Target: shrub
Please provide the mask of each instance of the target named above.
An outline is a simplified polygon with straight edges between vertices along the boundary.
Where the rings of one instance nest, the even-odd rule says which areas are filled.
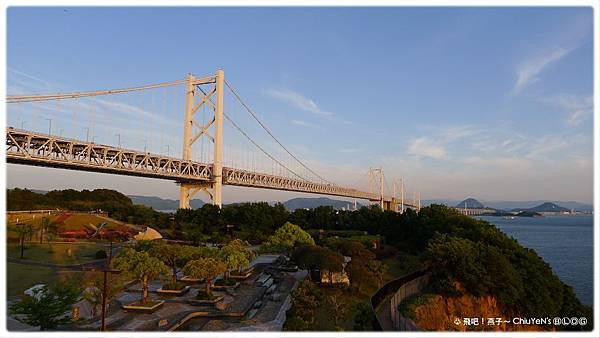
[[[102,249],[96,251],[95,256],[96,259],[106,259],[108,257],[106,251]]]

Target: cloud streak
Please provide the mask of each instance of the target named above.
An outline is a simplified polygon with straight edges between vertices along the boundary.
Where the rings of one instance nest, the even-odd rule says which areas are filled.
[[[408,147],[407,152],[408,154],[419,157],[429,157],[435,159],[444,159],[447,153],[445,149],[442,145],[437,145],[432,142],[429,138],[425,137],[421,137],[411,141]]]
[[[332,117],[334,114],[331,112],[324,110],[316,104],[313,100],[302,95],[294,91],[287,89],[282,89],[280,90],[274,89],[268,91],[268,94],[273,97],[283,101],[289,104],[306,112],[326,117]]]
[[[518,94],[527,87],[538,80],[538,74],[542,72],[546,67],[558,61],[570,53],[572,49],[567,49],[559,47],[548,51],[541,55],[522,63],[517,69],[516,80],[512,90],[513,94]]]

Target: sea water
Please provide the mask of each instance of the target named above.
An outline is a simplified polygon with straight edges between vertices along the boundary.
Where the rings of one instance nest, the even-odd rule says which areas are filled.
[[[573,287],[576,294],[584,304],[593,305],[593,286],[594,280],[593,271],[594,257],[593,252],[594,238],[593,215],[565,215],[563,216],[529,217],[516,217],[512,219],[506,219],[502,217],[488,216],[480,216],[476,218],[488,221],[495,225],[506,234],[516,239],[521,245],[535,250],[550,266],[563,282]]]

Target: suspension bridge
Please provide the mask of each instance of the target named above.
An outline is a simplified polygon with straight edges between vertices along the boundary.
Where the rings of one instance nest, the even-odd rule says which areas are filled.
[[[9,115],[17,125],[6,128],[6,163],[162,179],[174,181],[180,186],[180,208],[190,208],[190,200],[201,191],[216,205],[221,206],[223,185],[308,193],[366,200],[380,205],[382,209],[403,212],[407,208],[420,209],[420,196],[413,192],[413,199],[405,198],[404,180],[394,180],[390,189],[382,168],[370,168],[368,172],[368,190],[336,184],[324,178],[286,147],[282,143],[242,98],[233,86],[224,79],[224,70],[217,70],[214,75],[199,77],[189,74],[185,79],[143,86],[120,89],[65,93],[7,96],[8,109],[13,108]],[[144,142],[143,150],[124,146],[122,140],[133,133],[122,126],[131,122],[138,135],[137,140]],[[172,134],[183,133],[181,140],[181,158],[171,155],[174,142],[164,144],[164,134]],[[123,131],[115,134],[118,145],[104,144],[95,140],[115,131]],[[125,118],[101,122],[95,117],[109,111]],[[34,124],[40,120],[41,115],[49,122],[48,133],[39,131]],[[180,115],[183,110],[183,129],[179,132],[173,125],[173,114]],[[231,131],[227,138],[239,141],[237,146],[228,146],[224,141],[224,128],[226,124]],[[165,89],[162,101],[143,94]],[[70,124],[76,137],[62,136],[66,128],[59,128],[64,124]],[[159,151],[153,153],[152,140],[160,133],[161,139]],[[164,115],[156,130],[151,127],[156,125],[161,103]],[[249,130],[260,131],[265,140],[261,141]],[[238,109],[225,109],[227,99]],[[249,122],[245,124],[240,123],[241,111]],[[84,141],[79,134],[82,130],[86,131]],[[168,92],[174,96],[169,106]],[[143,97],[133,99],[129,96],[137,94]],[[25,123],[31,124],[32,128],[24,128]],[[117,96],[116,100],[105,99]],[[55,130],[51,127],[54,118]],[[247,127],[252,122],[254,129]],[[185,98],[180,99],[183,91]],[[27,115],[30,121],[24,121]]]

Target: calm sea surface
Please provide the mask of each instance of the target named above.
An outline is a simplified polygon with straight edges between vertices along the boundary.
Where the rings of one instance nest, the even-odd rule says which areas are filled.
[[[487,216],[476,217],[487,221],[497,226],[501,231],[514,238],[523,246],[533,249],[548,263],[563,282],[573,287],[577,295],[582,302],[589,305],[593,305],[593,258],[593,216],[588,215],[584,216],[547,216],[542,218],[524,217],[517,217],[513,219],[505,219],[501,217]]]

